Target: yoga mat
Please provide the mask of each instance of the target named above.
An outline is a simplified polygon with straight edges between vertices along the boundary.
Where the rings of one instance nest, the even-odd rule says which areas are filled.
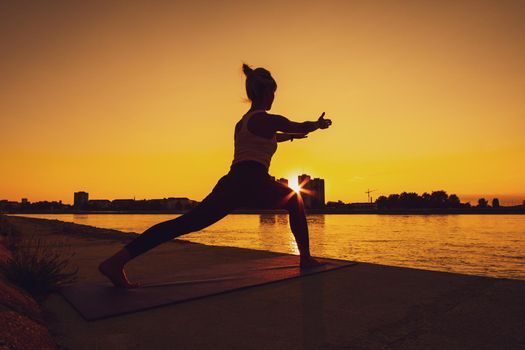
[[[354,262],[323,258],[318,258],[324,265],[306,269],[299,269],[298,256],[290,255],[284,255],[269,258],[243,261],[235,263],[214,265],[207,268],[181,271],[174,271],[171,275],[164,274],[160,276],[130,276],[131,280],[140,282],[143,287],[131,289],[121,289],[113,287],[110,282],[90,283],[80,283],[60,288],[60,292],[67,301],[88,321],[96,320],[149,309],[165,305],[183,302],[233,291],[324,272],[358,264]]]

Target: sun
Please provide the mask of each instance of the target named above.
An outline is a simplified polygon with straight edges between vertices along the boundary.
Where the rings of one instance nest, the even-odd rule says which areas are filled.
[[[297,177],[292,177],[294,178],[290,178],[289,181],[288,185],[294,192],[299,193],[301,191],[301,187],[299,185],[297,181]]]

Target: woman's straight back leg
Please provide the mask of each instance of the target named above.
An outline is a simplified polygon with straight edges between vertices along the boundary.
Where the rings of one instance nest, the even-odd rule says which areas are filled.
[[[134,240],[125,246],[131,257],[135,257],[147,251],[164,242],[188,233],[198,231],[213,224],[223,218],[239,205],[234,181],[227,175],[221,178],[210,194],[200,203],[194,208],[188,212],[174,219],[162,222],[151,227]]]

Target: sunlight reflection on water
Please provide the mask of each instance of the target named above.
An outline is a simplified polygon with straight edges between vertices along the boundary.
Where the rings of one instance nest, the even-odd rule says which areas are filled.
[[[312,215],[308,217],[312,254],[316,256],[363,261],[390,265],[500,277],[514,278],[525,280],[525,215]],[[280,214],[231,215],[202,231],[184,236],[183,239],[211,245],[230,246],[297,254],[297,249],[288,225],[288,216]],[[130,232],[141,232],[156,223],[174,218],[179,215],[167,214],[54,214],[36,215],[27,216],[60,220]]]

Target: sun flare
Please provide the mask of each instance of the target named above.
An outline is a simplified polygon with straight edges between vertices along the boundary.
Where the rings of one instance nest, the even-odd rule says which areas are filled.
[[[289,181],[288,185],[294,192],[299,193],[301,189],[300,185],[298,184],[297,177],[293,177],[289,179]]]

